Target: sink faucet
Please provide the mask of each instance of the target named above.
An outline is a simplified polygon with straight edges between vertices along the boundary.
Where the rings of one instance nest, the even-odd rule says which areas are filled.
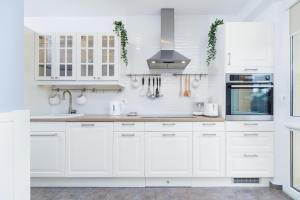
[[[69,103],[68,114],[75,114],[76,112],[76,110],[73,110],[72,107],[72,95],[70,91],[69,90],[65,90],[63,93],[63,100],[65,100],[65,96],[67,92],[69,95]]]

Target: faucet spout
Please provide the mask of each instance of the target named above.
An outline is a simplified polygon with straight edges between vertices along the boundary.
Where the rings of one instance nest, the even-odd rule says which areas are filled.
[[[75,112],[77,111],[73,110],[72,105],[72,95],[70,91],[69,90],[65,90],[63,93],[63,100],[65,100],[66,93],[67,94],[69,94],[69,101],[68,114],[70,114],[77,113]]]

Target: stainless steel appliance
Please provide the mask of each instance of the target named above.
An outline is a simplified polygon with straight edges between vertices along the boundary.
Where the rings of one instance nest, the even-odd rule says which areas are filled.
[[[175,27],[174,22],[174,9],[172,8],[162,8],[161,11],[161,50],[152,57],[146,60],[150,69],[166,69],[181,70],[185,69],[188,64],[189,64],[191,60],[178,52],[174,50],[174,44],[175,36],[174,31]]]
[[[226,74],[226,120],[273,120],[273,74]]]

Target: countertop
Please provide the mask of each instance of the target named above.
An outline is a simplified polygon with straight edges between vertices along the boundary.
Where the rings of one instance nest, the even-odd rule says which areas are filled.
[[[35,116],[34,118],[31,118],[31,122],[224,122],[224,118],[220,117],[214,117],[196,116],[198,117],[192,116],[139,116],[119,116],[99,115],[86,115],[78,117],[62,118],[56,118],[52,116],[48,118]]]

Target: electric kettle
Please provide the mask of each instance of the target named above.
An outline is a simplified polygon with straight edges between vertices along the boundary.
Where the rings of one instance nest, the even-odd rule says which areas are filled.
[[[121,115],[123,111],[124,102],[120,101],[112,101],[111,103],[110,101],[109,114],[112,115]]]
[[[204,106],[204,115],[210,117],[218,117],[219,115],[219,105],[214,103],[206,103]]]

